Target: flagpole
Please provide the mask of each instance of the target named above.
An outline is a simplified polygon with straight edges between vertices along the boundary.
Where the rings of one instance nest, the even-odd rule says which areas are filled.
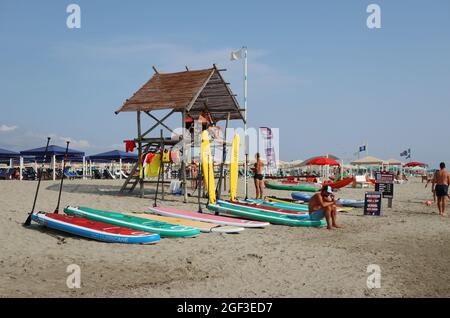
[[[245,146],[245,161],[244,172],[245,194],[245,198],[247,201],[248,197],[248,176],[247,178],[248,170],[248,157],[249,153],[248,149],[249,145],[248,144],[247,123],[248,114],[247,103],[247,70],[248,72],[247,65],[247,47],[243,45],[244,59],[244,118],[245,122],[244,124]]]

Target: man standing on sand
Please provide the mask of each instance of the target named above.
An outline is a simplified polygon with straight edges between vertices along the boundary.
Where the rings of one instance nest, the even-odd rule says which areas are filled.
[[[320,192],[315,194],[309,201],[309,214],[316,213],[324,213],[327,223],[327,229],[330,230],[334,227],[335,228],[340,228],[336,222],[336,203],[333,192],[331,186],[323,186]]]
[[[440,162],[440,170],[435,173],[432,182],[432,191],[434,190],[437,198],[437,202],[439,213],[439,215],[444,216],[445,214],[445,210],[447,202],[449,183],[450,185],[450,174],[446,171],[446,167],[444,162]]]

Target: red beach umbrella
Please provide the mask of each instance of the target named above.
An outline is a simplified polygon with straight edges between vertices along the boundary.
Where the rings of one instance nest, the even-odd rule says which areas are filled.
[[[307,165],[318,165],[322,166],[326,165],[333,166],[339,166],[340,164],[335,160],[330,158],[324,157],[318,157],[311,159],[308,163],[307,161]]]
[[[424,163],[414,161],[412,162],[407,163],[403,166],[406,167],[424,167],[428,166]]]

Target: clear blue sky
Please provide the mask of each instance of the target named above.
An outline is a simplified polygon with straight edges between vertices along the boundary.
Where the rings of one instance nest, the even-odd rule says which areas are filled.
[[[434,165],[441,160],[450,161],[450,0],[418,1],[366,1],[362,0],[346,1],[123,1],[76,0],[70,1],[0,1],[0,147],[18,150],[42,145],[50,133],[61,146],[64,138],[70,138],[79,149],[92,153],[122,146],[122,140],[135,137],[135,116],[128,113],[115,115],[114,111],[153,74],[152,64],[162,71],[179,71],[186,65],[193,68],[208,68],[215,62],[229,70],[224,75],[242,101],[242,64],[228,61],[230,51],[247,44],[249,51],[249,125],[280,127],[280,153],[283,160],[300,159],[329,152],[350,159],[359,145],[368,140],[370,154],[386,159],[397,158],[402,150],[411,147],[414,160],[424,161]],[[368,30],[366,8],[371,2],[381,5],[382,29]],[[81,29],[66,28],[66,6],[75,2],[81,6]]]

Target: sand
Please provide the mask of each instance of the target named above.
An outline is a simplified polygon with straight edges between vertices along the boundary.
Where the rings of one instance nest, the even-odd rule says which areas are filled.
[[[361,208],[348,213],[340,213],[338,219],[345,228],[332,231],[314,228],[295,228],[273,225],[265,229],[250,229],[238,234],[205,233],[195,238],[162,239],[160,243],[148,246],[101,243],[48,230],[36,225],[26,229],[21,225],[32,205],[36,182],[0,181],[0,198],[2,217],[0,224],[0,297],[317,297],[450,297],[450,218],[437,216],[436,206],[428,207],[422,203],[432,197],[430,192],[417,178],[404,185],[396,185],[393,210],[385,208],[383,217],[364,217]],[[116,211],[144,211],[151,204],[150,197],[143,199],[131,196],[118,197],[121,181],[91,180],[69,180],[65,185],[61,205],[81,205]],[[42,181],[37,209],[52,211],[56,206],[58,182]],[[81,267],[81,289],[70,289],[66,286],[67,268],[72,263]],[[378,264],[381,269],[381,289],[368,289],[366,281],[369,275],[366,271],[369,264]],[[169,196],[164,205],[193,210],[197,209],[195,198],[189,198],[189,204],[183,205],[180,196]],[[337,196],[362,199],[365,189],[343,189]],[[268,194],[288,196],[289,192],[266,190]]]

